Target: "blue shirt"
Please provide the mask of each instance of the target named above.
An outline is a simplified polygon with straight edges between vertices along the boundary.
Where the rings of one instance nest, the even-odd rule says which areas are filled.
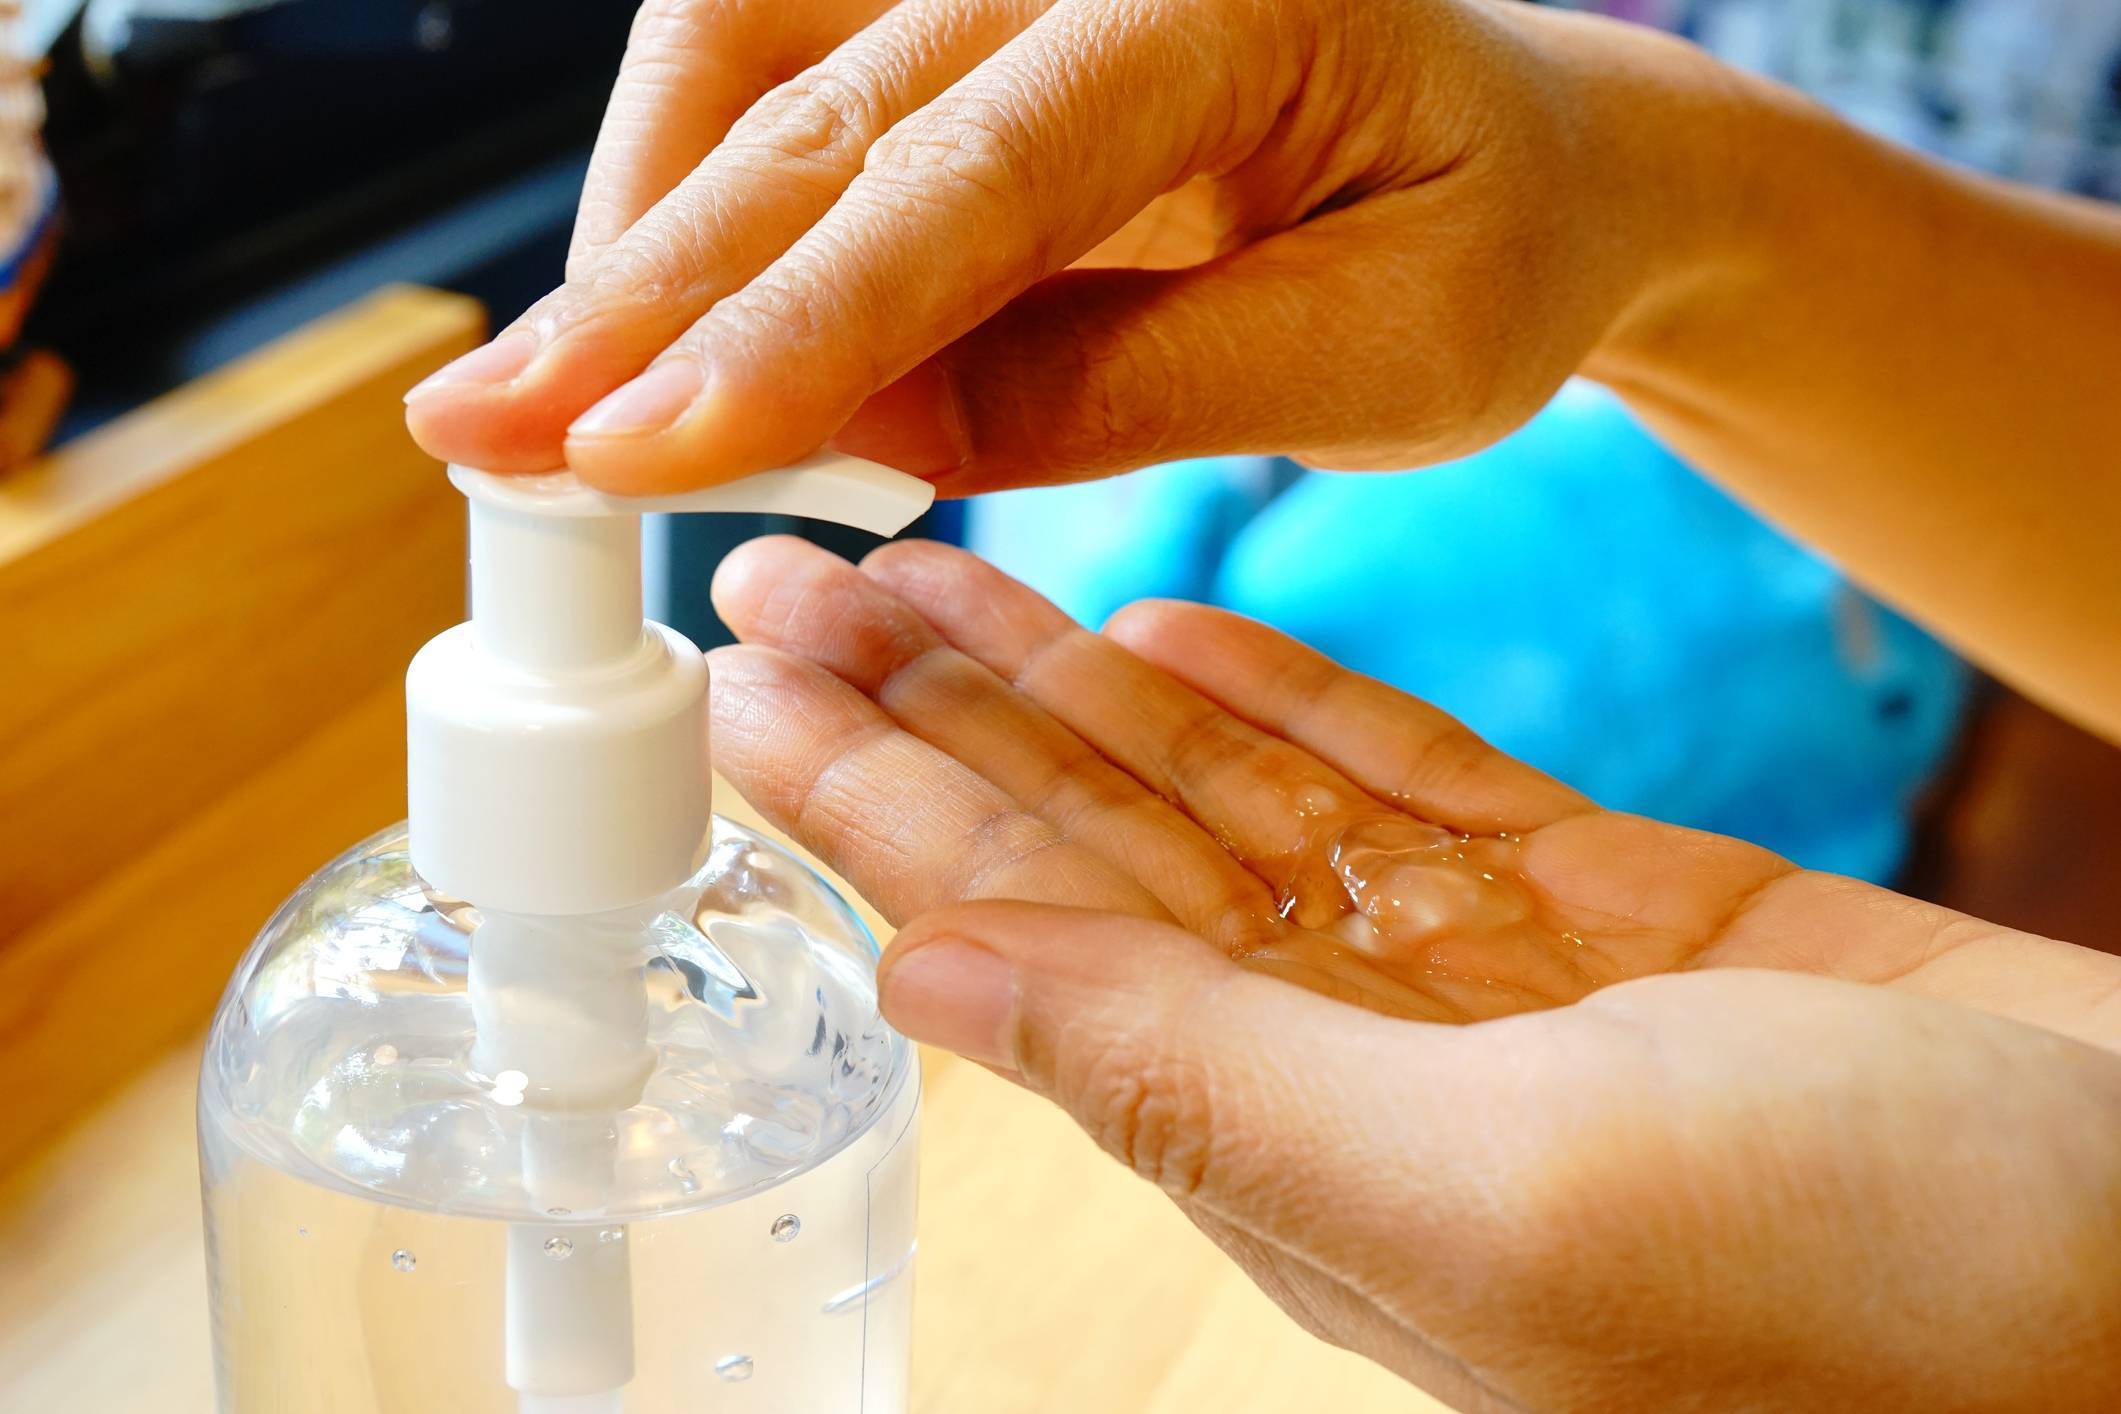
[[[2029,183],[2121,200],[2121,5],[2111,0],[1573,0],[1570,7],[1651,23],[1682,33],[1734,64],[1787,81],[1819,98],[1864,127],[1946,158]]]

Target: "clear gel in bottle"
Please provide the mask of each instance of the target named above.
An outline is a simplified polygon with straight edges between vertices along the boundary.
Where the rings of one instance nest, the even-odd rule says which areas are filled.
[[[473,618],[423,649],[408,676],[411,821],[352,848],[305,883],[269,921],[232,978],[208,1040],[199,1104],[214,1342],[222,1414],[691,1414],[748,1410],[891,1414],[906,1407],[920,1078],[913,1050],[877,1013],[874,939],[824,880],[774,843],[708,812],[703,663],[689,642],[640,616],[639,509],[775,509],[895,531],[926,506],[924,484],[835,458],[668,502],[615,502],[559,477],[509,481],[456,471],[473,505]]]

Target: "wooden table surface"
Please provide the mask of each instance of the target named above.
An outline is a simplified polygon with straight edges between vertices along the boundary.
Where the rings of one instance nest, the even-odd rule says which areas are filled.
[[[1266,1414],[1270,1411],[1433,1411],[1442,1407],[1363,1361],[1310,1338],[1286,1318],[1150,1187],[1108,1160],[1058,1112],[976,1067],[936,1053],[927,1054],[913,1405],[922,1414]],[[159,1062],[97,1112],[0,1183],[0,1414],[205,1414],[213,1408],[193,1127],[196,1042]],[[717,807],[756,822],[744,803],[724,788]]]

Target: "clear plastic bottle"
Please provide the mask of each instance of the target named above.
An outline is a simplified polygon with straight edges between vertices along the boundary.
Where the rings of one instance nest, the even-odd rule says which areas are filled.
[[[633,1375],[597,1408],[647,1414],[750,1409],[887,1413],[904,1408],[913,1249],[918,1075],[912,1051],[876,1014],[873,942],[861,922],[818,877],[776,845],[722,820],[705,868],[615,951],[637,975],[654,1062],[639,1103],[619,1113],[540,1112],[533,1076],[481,1072],[468,976],[483,926],[475,909],[430,895],[411,868],[402,827],[379,835],[326,866],[277,912],[240,966],[211,1030],[199,1098],[215,1350],[224,1414],[516,1414],[525,1407],[505,1376],[511,1260],[548,1266],[566,1325],[570,1281],[611,1320],[607,1266],[622,1271]],[[608,1190],[573,1210],[536,1189],[539,1124],[592,1127],[610,1154]]]
[[[222,1414],[709,1414],[713,1411],[891,1414],[906,1407],[920,1083],[915,1053],[878,1015],[873,937],[822,878],[768,839],[707,812],[700,715],[706,681],[689,643],[639,618],[637,546],[623,503],[524,502],[501,490],[482,532],[479,482],[460,478],[474,498],[474,621],[430,643],[411,673],[413,819],[328,863],[275,913],[237,969],[210,1032],[198,1101],[214,1344]],[[581,621],[546,635],[522,603],[539,595]]]

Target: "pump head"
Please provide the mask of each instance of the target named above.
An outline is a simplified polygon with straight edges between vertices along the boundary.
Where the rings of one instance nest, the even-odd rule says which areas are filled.
[[[698,492],[654,498],[616,498],[584,486],[570,473],[508,478],[456,466],[449,475],[470,501],[472,619],[430,640],[407,670],[409,823],[413,866],[432,887],[487,908],[520,914],[580,915],[627,907],[677,888],[697,867],[710,816],[705,710],[707,675],[699,650],[679,633],[643,619],[639,515],[645,512],[766,512],[810,517],[890,534],[906,527],[932,504],[932,485],[874,463],[829,454]]]

